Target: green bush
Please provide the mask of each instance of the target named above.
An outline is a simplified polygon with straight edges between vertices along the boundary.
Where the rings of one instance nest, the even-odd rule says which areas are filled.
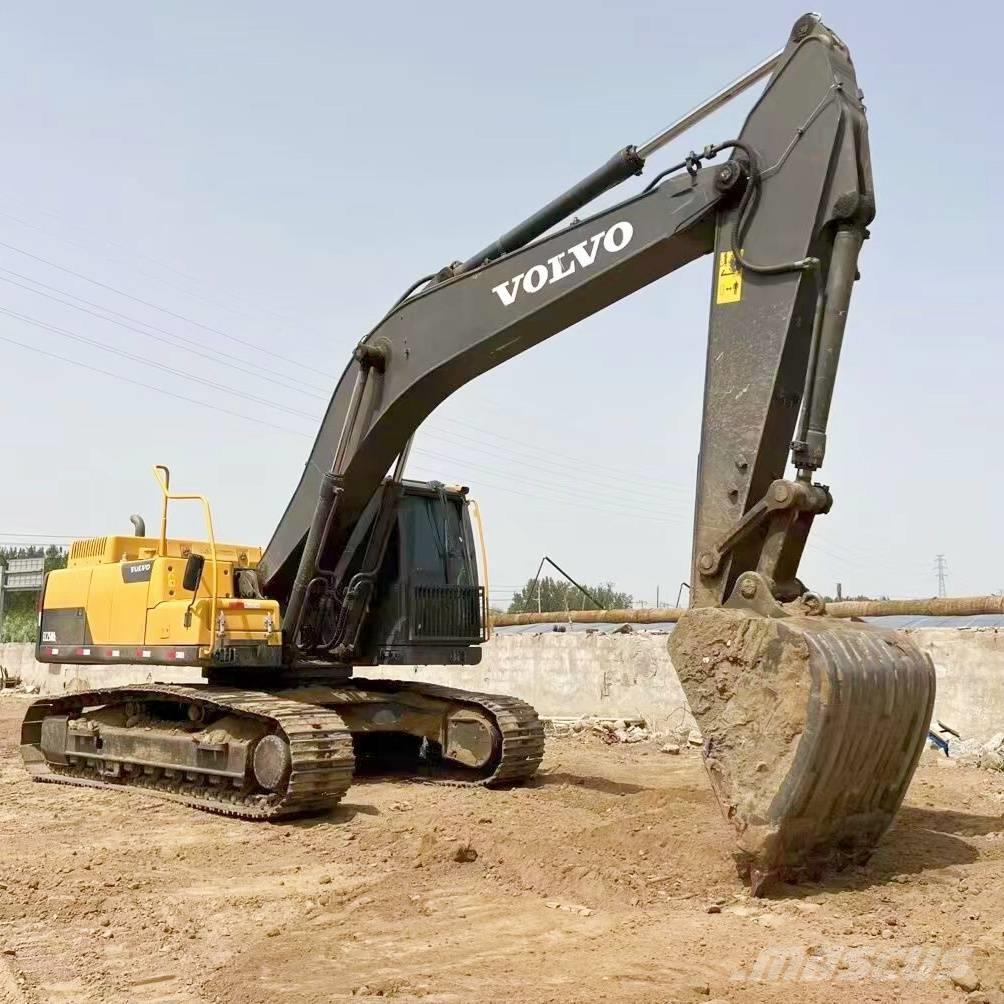
[[[35,642],[37,630],[37,615],[34,608],[27,610],[8,610],[5,614],[2,630],[0,630],[0,642]]]

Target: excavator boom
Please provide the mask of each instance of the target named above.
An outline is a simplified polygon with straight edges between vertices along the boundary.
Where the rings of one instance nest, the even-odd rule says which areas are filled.
[[[722,527],[732,527],[767,495],[772,482],[783,477],[800,408],[807,421],[792,457],[807,487],[796,499],[806,508],[826,506],[826,496],[808,486],[808,475],[822,464],[826,421],[858,251],[875,210],[865,115],[849,54],[843,43],[812,14],[799,19],[786,48],[739,80],[745,85],[773,67],[771,78],[737,138],[688,157],[683,171],[666,172],[639,194],[518,250],[511,247],[567,211],[604,188],[604,179],[621,180],[645,165],[638,148],[628,147],[578,186],[464,264],[448,267],[419,291],[399,302],[361,342],[336,388],[299,483],[257,569],[265,593],[298,608],[294,579],[326,475],[336,480],[339,498],[315,561],[334,562],[379,484],[427,416],[453,392],[479,375],[702,255],[715,254],[695,531],[696,604],[723,604],[742,571],[758,566],[760,544],[756,532],[723,543]],[[778,571],[793,580],[801,548],[793,542],[780,549]],[[727,149],[733,158],[718,166],[701,164]]]

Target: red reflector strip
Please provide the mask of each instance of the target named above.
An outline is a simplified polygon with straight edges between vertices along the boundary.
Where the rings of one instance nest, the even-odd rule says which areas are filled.
[[[199,660],[197,647],[179,648],[171,648],[167,646],[152,646],[148,648],[123,649],[98,646],[83,647],[79,646],[44,646],[39,649],[40,653],[53,657],[62,656],[64,660],[75,659],[86,659],[92,662],[113,661],[121,661],[129,663],[135,663],[141,660],[182,662]]]

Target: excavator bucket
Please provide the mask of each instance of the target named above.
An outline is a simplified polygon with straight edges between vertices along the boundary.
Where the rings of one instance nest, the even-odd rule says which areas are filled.
[[[740,872],[758,895],[772,882],[815,878],[825,869],[864,862],[890,824],[904,796],[925,742],[935,694],[934,664],[902,634],[851,621],[839,621],[823,616],[768,617],[745,610],[709,607],[689,610],[677,625],[669,644],[673,662],[704,738],[704,762],[720,806],[737,831],[736,863]]]

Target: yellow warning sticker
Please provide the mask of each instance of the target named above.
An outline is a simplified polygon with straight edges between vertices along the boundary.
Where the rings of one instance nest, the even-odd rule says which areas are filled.
[[[732,251],[720,252],[717,272],[716,287],[716,304],[734,303],[740,301],[742,296],[742,272],[740,267],[736,262]]]

